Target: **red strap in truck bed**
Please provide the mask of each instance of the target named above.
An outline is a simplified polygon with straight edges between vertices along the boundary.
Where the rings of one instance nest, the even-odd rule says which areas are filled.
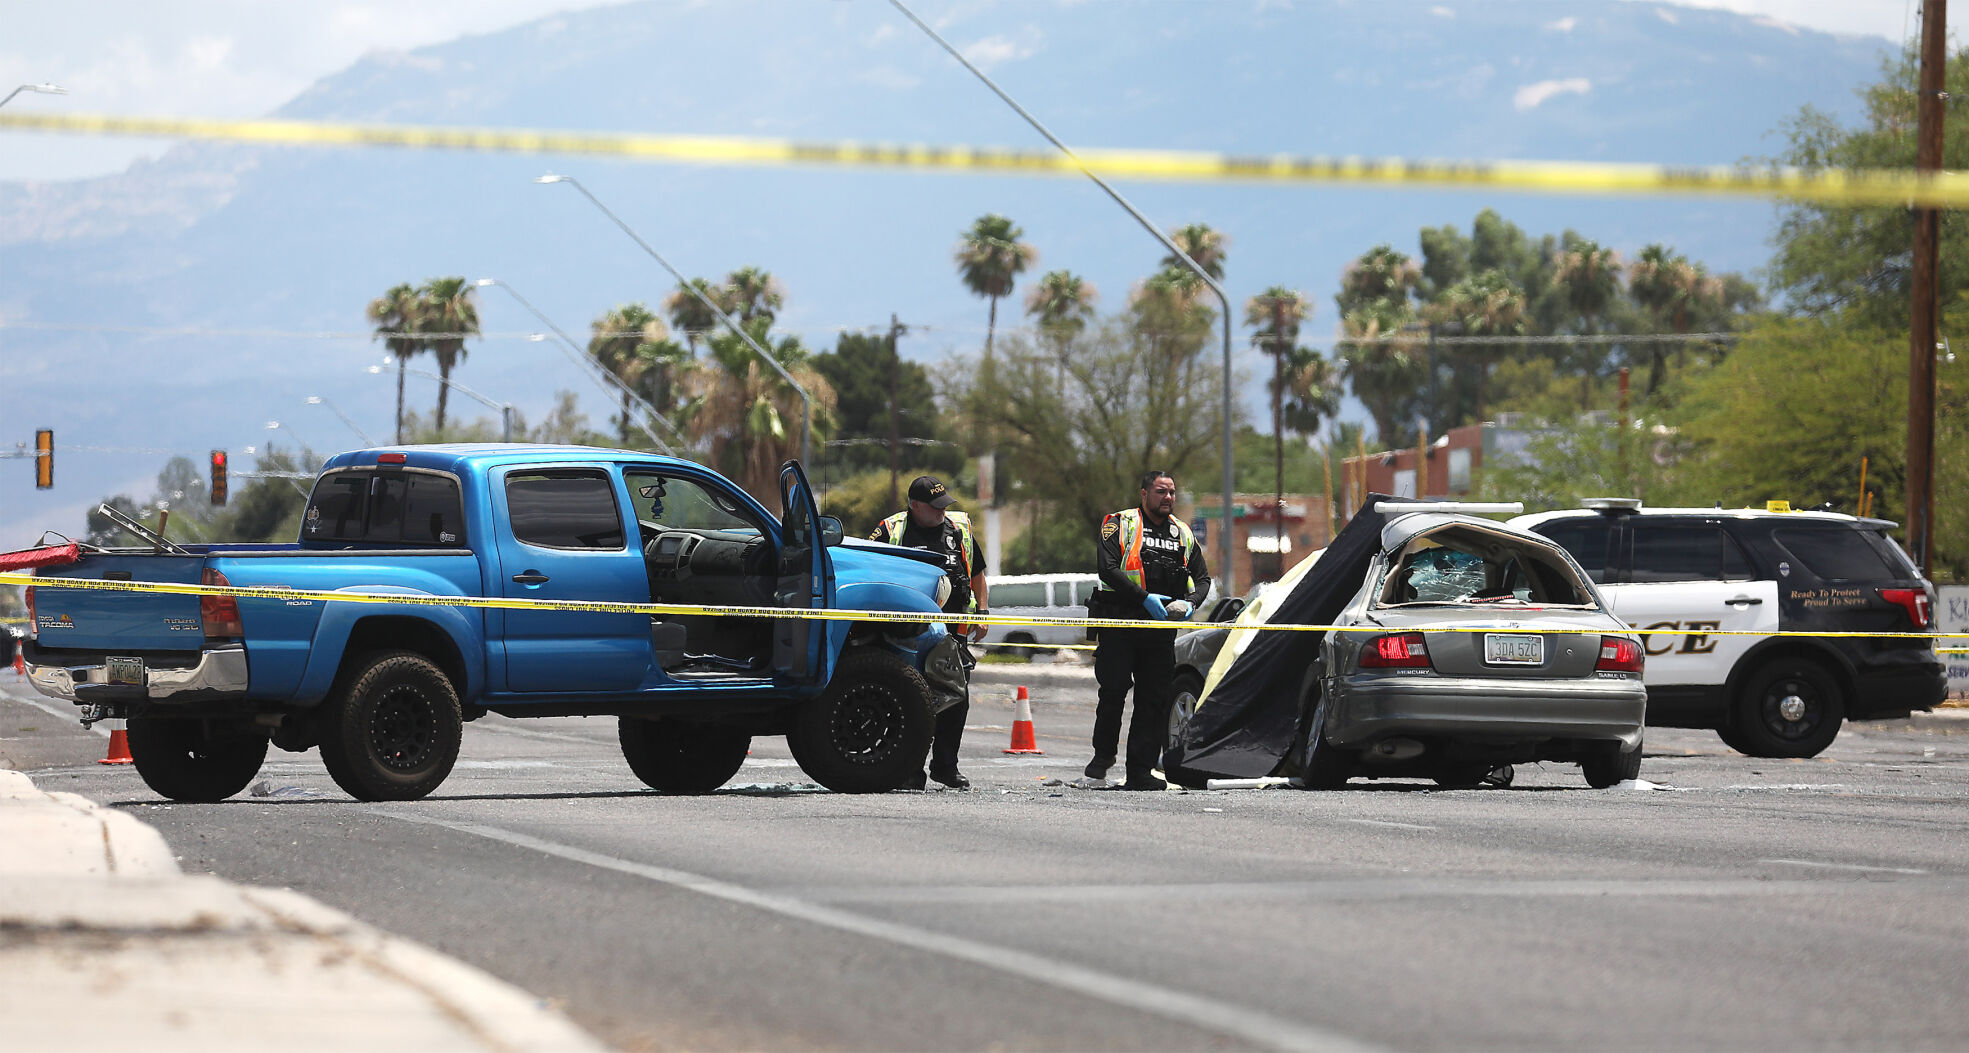
[[[71,542],[64,545],[45,546],[10,552],[0,553],[0,571],[16,571],[40,567],[64,565],[78,561],[81,555],[78,543]]]

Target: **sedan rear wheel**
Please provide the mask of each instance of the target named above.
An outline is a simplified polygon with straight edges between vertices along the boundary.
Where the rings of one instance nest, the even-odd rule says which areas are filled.
[[[1331,706],[1330,696],[1316,685],[1317,699],[1307,727],[1301,768],[1304,789],[1313,790],[1332,790],[1342,788],[1355,769],[1357,759],[1355,753],[1333,746],[1327,739],[1325,729]]]
[[[1580,765],[1582,773],[1589,786],[1596,789],[1606,789],[1623,782],[1636,780],[1639,775],[1643,751],[1639,744],[1632,751],[1621,752],[1618,741],[1598,746],[1592,751],[1581,756]]]
[[[1201,677],[1194,672],[1186,671],[1177,676],[1174,682],[1174,691],[1169,711],[1167,745],[1173,745],[1179,742],[1183,728],[1194,713],[1204,685]]]

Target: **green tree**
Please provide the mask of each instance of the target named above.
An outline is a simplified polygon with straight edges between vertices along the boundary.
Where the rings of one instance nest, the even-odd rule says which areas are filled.
[[[436,415],[436,429],[441,436],[444,431],[450,374],[467,355],[466,338],[480,333],[474,287],[462,277],[432,278],[417,290],[420,303],[416,316],[423,345],[431,351],[437,362],[442,380],[439,387]]]
[[[1487,267],[1444,291],[1431,308],[1432,320],[1449,326],[1464,337],[1501,337],[1524,333],[1526,300],[1522,289],[1501,270]],[[1481,423],[1488,419],[1485,397],[1485,381],[1492,366],[1504,351],[1503,341],[1487,341],[1464,345],[1463,356],[1474,364],[1475,398],[1475,423]]]
[[[934,389],[923,364],[899,358],[886,335],[842,332],[833,351],[814,355],[811,364],[832,388],[835,398],[834,426],[841,439],[856,444],[834,447],[828,458],[830,467],[846,475],[879,468],[886,479],[890,461],[886,444],[892,432],[890,412],[892,382],[896,409],[893,433],[904,441],[897,458],[900,465],[916,459],[936,465],[931,474],[948,475],[962,465],[962,451],[952,445],[920,445],[909,441],[935,439],[942,433]]]
[[[641,302],[617,306],[593,321],[587,353],[623,384],[620,415],[617,419],[618,441],[626,448],[635,412],[630,394],[641,395],[662,413],[672,405],[672,371],[691,356],[685,348],[668,339],[669,333],[663,322]]]
[[[689,349],[694,354],[701,336],[710,332],[719,324],[717,314],[704,301],[708,301],[727,313],[734,309],[729,288],[725,286],[714,286],[706,279],[700,277],[681,284],[664,298],[662,306],[675,330],[683,334]]]
[[[1032,246],[1021,241],[1024,231],[1005,216],[991,213],[978,218],[969,230],[963,232],[954,254],[954,260],[962,283],[974,295],[986,298],[989,304],[987,339],[983,350],[987,371],[992,359],[997,301],[1012,292],[1016,277],[1037,261],[1037,252]]]
[[[677,384],[685,397],[678,415],[684,432],[709,448],[713,463],[769,508],[778,506],[778,471],[781,463],[798,455],[804,406],[801,395],[736,334],[721,331],[708,337],[705,354],[689,360]],[[824,439],[834,401],[833,390],[813,366],[808,351],[795,336],[774,340],[767,320],[762,317],[744,324],[746,330],[813,399],[815,437]]]
[[[1043,274],[1028,295],[1026,303],[1026,314],[1034,319],[1043,337],[1051,344],[1059,358],[1062,381],[1069,349],[1094,317],[1098,292],[1092,284],[1062,268]]]
[[[1622,290],[1620,281],[1621,261],[1617,253],[1587,239],[1571,240],[1571,236],[1555,262],[1552,282],[1576,322],[1578,332],[1588,337],[1597,336],[1597,323],[1620,297]],[[1580,408],[1582,412],[1590,409],[1592,383],[1606,356],[1596,344],[1589,343],[1579,346],[1571,364],[1580,372],[1582,380]]]
[[[1911,231],[1906,208],[1896,205],[1861,207],[1800,202],[1785,209],[1778,225],[1770,282],[1795,312],[1810,313],[1856,309],[1867,324],[1908,326],[1911,273]],[[1913,45],[1883,67],[1883,79],[1860,90],[1865,113],[1858,127],[1845,127],[1824,112],[1807,106],[1780,129],[1790,143],[1775,162],[1814,171],[1834,169],[1912,169],[1916,153],[1918,58]],[[1969,271],[1948,262],[1969,259],[1969,214],[1953,209],[1941,213],[1939,303],[1949,304],[1969,285]],[[1942,168],[1952,170],[1969,169],[1969,130],[1958,111],[1944,122]],[[1947,59],[1945,88],[1951,101],[1969,97],[1969,46],[1957,47]]]
[[[408,359],[424,349],[423,340],[416,335],[421,301],[416,288],[407,283],[400,283],[387,290],[383,296],[370,302],[366,310],[367,319],[376,324],[375,336],[381,339],[398,366],[396,401],[396,444],[404,443],[403,419],[406,372]]]
[[[769,324],[773,321],[784,302],[784,287],[768,272],[758,267],[748,266],[737,269],[727,275],[724,287],[726,294],[713,300],[743,324],[762,319]]]
[[[1229,243],[1229,237],[1205,223],[1192,223],[1170,232],[1170,240],[1199,267],[1213,279],[1221,281],[1224,275]],[[1166,254],[1161,261],[1162,269],[1182,272],[1193,276],[1193,272],[1175,254]]]
[[[1284,404],[1288,390],[1287,373],[1289,363],[1295,363],[1300,326],[1313,312],[1304,294],[1277,284],[1247,300],[1245,307],[1245,324],[1254,328],[1252,345],[1272,359],[1273,369],[1269,384],[1274,452],[1274,488],[1277,502],[1282,502],[1284,491]],[[1283,530],[1282,519],[1274,521],[1279,530]]]
[[[1630,270],[1629,292],[1653,321],[1657,333],[1664,325],[1675,334],[1690,333],[1694,319],[1714,312],[1723,302],[1724,286],[1722,281],[1709,275],[1703,267],[1657,243],[1643,248]],[[1649,369],[1646,394],[1653,398],[1661,387],[1665,374],[1669,348],[1664,340],[1643,341]]]

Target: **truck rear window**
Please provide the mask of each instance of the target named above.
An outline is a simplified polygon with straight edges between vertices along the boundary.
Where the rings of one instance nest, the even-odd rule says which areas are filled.
[[[345,470],[327,474],[317,481],[303,519],[302,540],[311,541],[419,546],[459,547],[465,544],[461,498],[457,481],[448,475],[410,470]]]
[[[1870,543],[1864,532],[1843,527],[1823,528],[1793,528],[1774,530],[1774,538],[1815,576],[1823,580],[1898,580],[1905,576],[1903,571],[1895,567]]]

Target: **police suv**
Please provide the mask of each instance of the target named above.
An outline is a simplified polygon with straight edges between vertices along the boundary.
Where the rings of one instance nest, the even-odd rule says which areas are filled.
[[[1825,512],[1791,511],[1780,501],[1761,510],[1646,508],[1631,498],[1582,501],[1585,507],[1516,517],[1510,524],[1544,535],[1568,550],[1595,581],[1616,615],[1639,631],[1646,651],[1647,723],[1654,726],[1711,728],[1738,752],[1759,757],[1811,757],[1828,747],[1845,719],[1882,719],[1931,708],[1947,696],[1944,670],[1931,639],[1753,635],[1780,632],[1931,632],[1935,589],[1888,534],[1893,522]]]

